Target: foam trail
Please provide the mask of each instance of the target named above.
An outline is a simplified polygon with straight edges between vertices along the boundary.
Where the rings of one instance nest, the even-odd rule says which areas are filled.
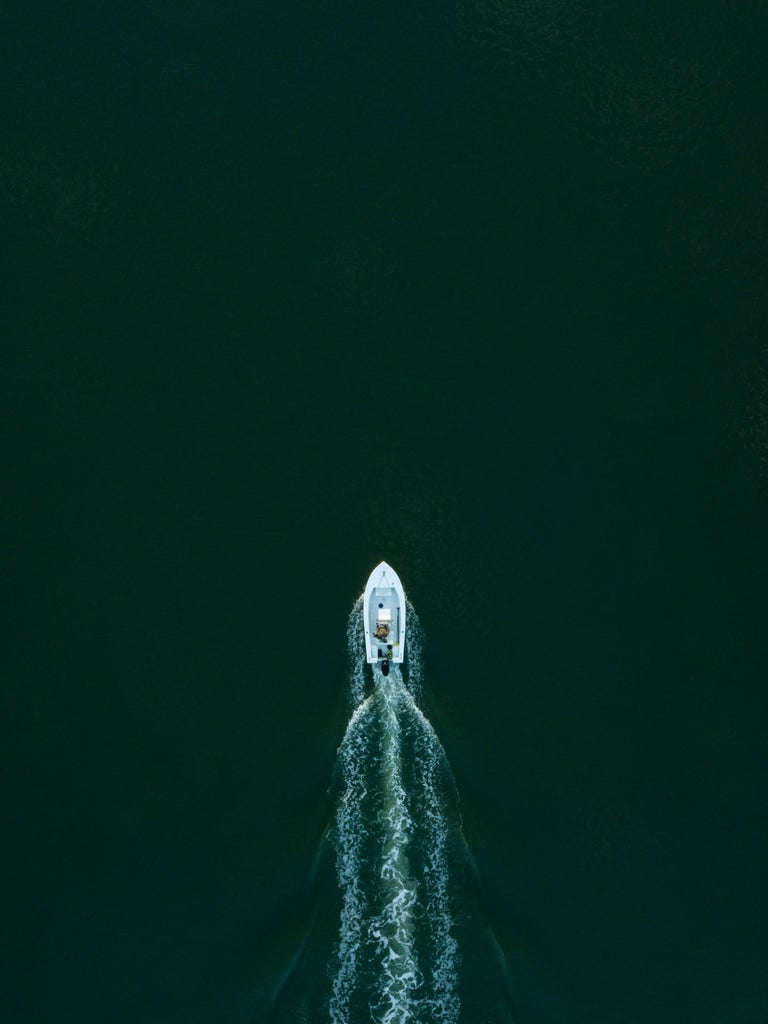
[[[388,677],[373,665],[373,692],[365,698],[365,661],[360,600],[351,612],[347,633],[350,658],[350,698],[355,707],[339,750],[340,786],[335,823],[330,835],[336,850],[337,879],[341,893],[339,935],[331,968],[330,1017],[332,1024],[352,1024],[365,1019],[380,1024],[457,1024],[459,1016],[458,977],[459,948],[455,935],[450,849],[454,840],[462,842],[458,817],[448,815],[448,801],[453,795],[453,782],[441,744],[413,696],[421,687],[421,635],[417,617],[409,605],[409,626],[415,639],[409,663],[407,686],[397,665],[392,665]]]
[[[424,813],[426,829],[426,860],[425,871],[427,898],[427,914],[435,956],[432,963],[429,1005],[434,1020],[448,1023],[458,1020],[460,1006],[456,986],[458,958],[458,944],[452,932],[453,921],[450,913],[448,860],[449,826],[439,786],[439,773],[443,764],[447,769],[447,759],[430,723],[411,699],[412,712],[421,726],[420,742],[417,746],[417,771],[424,785]]]
[[[424,631],[418,616],[411,602],[406,597],[406,605],[408,629],[408,634],[405,652],[405,657],[407,672],[407,688],[417,702],[421,699],[423,680],[423,661]]]
[[[362,925],[366,917],[367,903],[365,893],[361,886],[361,861],[363,830],[362,807],[366,795],[365,772],[366,735],[362,726],[371,709],[373,698],[369,697],[357,706],[347,727],[339,752],[344,788],[338,806],[335,828],[335,843],[337,850],[337,877],[342,893],[342,906],[340,918],[340,934],[337,951],[338,966],[332,982],[332,992],[330,1008],[332,1022],[345,1022],[348,1018],[349,993],[353,990],[357,980],[357,971],[362,935]]]
[[[354,605],[348,619],[347,630],[347,650],[350,680],[349,697],[353,708],[357,708],[363,700],[365,692],[365,667],[366,663],[363,618],[363,595],[361,594]]]
[[[413,922],[417,899],[416,881],[411,875],[407,851],[415,826],[408,807],[408,795],[403,787],[402,770],[400,707],[403,689],[399,673],[392,671],[390,676],[379,679],[379,696],[382,703],[383,792],[382,815],[386,826],[383,831],[382,858],[380,873],[385,906],[371,923],[371,933],[376,941],[382,971],[378,1012],[374,1016],[385,1024],[403,1024],[412,1019],[412,994],[421,984],[414,947]]]

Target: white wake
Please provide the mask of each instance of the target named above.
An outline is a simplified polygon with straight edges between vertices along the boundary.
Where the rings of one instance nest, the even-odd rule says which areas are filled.
[[[338,753],[339,791],[331,837],[336,853],[336,873],[341,895],[339,932],[331,967],[330,1017],[333,1024],[354,1024],[365,1019],[381,1024],[457,1024],[459,1016],[458,975],[459,949],[455,934],[453,873],[456,849],[462,842],[458,813],[451,814],[455,789],[446,757],[432,726],[415,702],[422,683],[421,628],[410,605],[406,680],[397,665],[392,665],[388,677],[372,665],[373,691],[366,697],[366,668],[362,624],[362,606],[359,600],[351,612],[347,633],[350,659],[350,700],[354,708]]]

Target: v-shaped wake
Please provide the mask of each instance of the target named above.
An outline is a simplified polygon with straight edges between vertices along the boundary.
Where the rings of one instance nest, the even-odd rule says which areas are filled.
[[[396,664],[387,677],[373,665],[373,691],[365,697],[366,675],[359,600],[350,616],[348,634],[350,661],[350,698],[354,708],[338,753],[339,788],[330,838],[336,850],[336,874],[341,893],[339,932],[331,968],[330,1018],[333,1024],[355,1024],[366,1019],[385,1024],[456,1024],[459,1016],[458,975],[459,953],[454,916],[455,885],[453,876],[463,842],[451,772],[443,749],[433,729],[413,698],[421,679],[419,620],[409,607],[413,643],[409,652],[407,681]]]

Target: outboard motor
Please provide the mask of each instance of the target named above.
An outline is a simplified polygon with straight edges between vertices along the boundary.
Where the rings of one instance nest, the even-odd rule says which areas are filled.
[[[383,676],[387,676],[389,673],[390,661],[386,658],[384,658],[381,663]]]

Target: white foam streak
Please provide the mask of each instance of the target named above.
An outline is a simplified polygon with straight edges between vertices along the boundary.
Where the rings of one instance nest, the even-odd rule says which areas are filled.
[[[356,708],[348,725],[338,754],[341,764],[344,786],[337,809],[335,828],[337,855],[337,876],[342,895],[342,906],[340,916],[340,934],[337,951],[338,966],[333,978],[330,1010],[332,1022],[345,1022],[348,1018],[349,996],[356,983],[363,924],[366,914],[366,896],[361,885],[361,846],[364,833],[362,807],[366,791],[365,757],[366,739],[361,727],[372,706],[373,698],[369,697]]]
[[[332,836],[337,856],[337,876],[342,898],[339,933],[331,975],[330,1018],[333,1024],[354,1024],[364,1017],[380,1024],[457,1024],[460,1007],[457,988],[459,953],[452,913],[450,857],[451,823],[446,807],[445,778],[452,782],[443,749],[432,727],[413,699],[421,685],[421,635],[417,617],[409,605],[408,614],[415,641],[408,664],[408,687],[395,664],[386,677],[373,665],[373,692],[365,699],[366,676],[361,603],[359,599],[351,613],[347,633],[350,662],[350,697],[355,708],[338,752],[341,786]]]
[[[458,1020],[459,998],[455,988],[458,963],[458,944],[452,933],[452,921],[449,906],[447,858],[448,826],[437,785],[438,760],[435,755],[434,744],[442,750],[429,722],[415,708],[434,741],[425,753],[425,763],[420,766],[420,774],[424,781],[427,836],[427,864],[426,873],[427,907],[433,946],[437,953],[432,965],[430,1007],[433,1018],[446,1024]]]
[[[413,920],[417,899],[416,883],[410,874],[407,848],[415,826],[409,814],[407,795],[402,785],[401,734],[398,706],[403,689],[399,674],[393,668],[389,677],[380,677],[378,695],[382,704],[384,801],[381,813],[387,825],[384,831],[380,876],[383,882],[384,908],[370,925],[381,961],[382,973],[377,1017],[385,1024],[403,1024],[412,1019],[411,995],[420,983],[413,942]]]
[[[363,616],[363,603],[364,595],[361,594],[355,603],[348,619],[347,630],[347,649],[350,681],[349,694],[351,704],[353,708],[357,708],[363,700],[365,692],[365,669],[366,661]]]
[[[421,698],[423,679],[423,659],[424,633],[418,616],[411,602],[406,597],[406,606],[408,627],[405,650],[405,659],[407,671],[407,688],[417,702]]]

